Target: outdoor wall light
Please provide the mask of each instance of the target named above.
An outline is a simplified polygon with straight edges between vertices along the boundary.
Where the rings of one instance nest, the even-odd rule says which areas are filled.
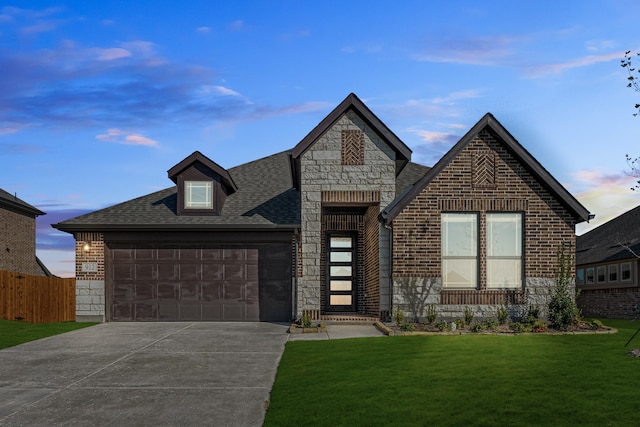
[[[86,252],[90,250],[91,248],[90,243],[88,242],[84,242],[83,249]]]

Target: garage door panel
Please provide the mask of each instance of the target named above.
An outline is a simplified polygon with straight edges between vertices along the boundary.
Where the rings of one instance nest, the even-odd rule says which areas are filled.
[[[146,284],[137,283],[135,286],[135,300],[140,301],[155,301],[157,298],[156,285],[146,283]]]
[[[157,319],[157,305],[150,303],[135,303],[135,316],[136,320],[147,321],[152,321]]]
[[[135,264],[135,280],[151,280],[155,278],[154,272],[155,270],[155,264]]]
[[[180,283],[180,302],[196,302],[200,300],[200,292],[201,284],[197,283]]]
[[[196,280],[201,278],[200,269],[200,264],[180,264],[179,267],[179,281],[190,280]]]
[[[163,303],[157,304],[157,314],[158,320],[163,321],[174,321],[178,319],[179,313],[179,307],[176,301],[171,303]]]
[[[196,321],[201,319],[201,313],[200,308],[201,308],[200,304],[180,304],[180,320],[185,321]]]
[[[201,297],[203,302],[208,302],[219,301],[223,299],[223,288],[224,286],[222,282],[205,283],[206,282],[202,284],[201,292],[202,292]]]
[[[107,242],[110,252],[107,268],[109,272],[109,305],[110,320],[171,321],[185,320],[190,321],[206,320],[211,321],[289,321],[291,314],[291,248],[289,244],[263,244],[256,247],[225,246],[213,247],[204,244],[197,247],[170,243],[144,244],[116,244],[112,246]]]

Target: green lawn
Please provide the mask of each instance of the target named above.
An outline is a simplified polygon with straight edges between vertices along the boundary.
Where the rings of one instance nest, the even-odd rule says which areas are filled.
[[[18,321],[0,320],[0,349],[10,347],[27,342],[51,336],[94,325],[96,323],[78,323],[72,322],[35,324]]]
[[[640,347],[640,334],[625,348],[625,344],[640,326],[640,321],[605,320],[605,324],[619,329],[618,334],[580,335],[522,335],[514,336],[480,335],[390,337],[324,341],[296,341],[287,343],[278,371],[264,426],[576,426],[640,426],[640,360],[625,355],[631,349]]]

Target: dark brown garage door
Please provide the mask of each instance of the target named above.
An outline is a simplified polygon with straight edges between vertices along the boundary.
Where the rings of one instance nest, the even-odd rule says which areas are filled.
[[[291,275],[290,246],[285,244],[272,244],[257,246],[209,246],[109,244],[108,270],[109,279],[110,320],[120,321],[288,321],[291,316]]]

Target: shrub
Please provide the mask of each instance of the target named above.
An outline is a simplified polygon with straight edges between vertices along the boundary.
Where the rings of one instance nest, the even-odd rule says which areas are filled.
[[[415,331],[415,325],[412,323],[408,322],[404,322],[398,327],[403,331],[411,332]]]
[[[482,331],[483,329],[484,331],[484,327],[483,323],[477,323],[473,325],[472,325],[470,329],[472,332],[477,333]]]
[[[472,322],[474,317],[472,312],[469,307],[465,307],[464,314],[464,319],[465,323],[470,325]]]
[[[456,324],[456,328],[459,329],[464,329],[466,325],[466,323],[464,319],[455,319],[454,322]]]
[[[591,321],[590,320],[589,325],[590,327],[595,330],[599,329],[604,328],[604,327],[603,323],[600,320],[596,319],[595,319]]]
[[[498,322],[494,319],[488,319],[483,322],[483,327],[487,329],[492,331],[498,328]]]
[[[573,297],[569,292],[569,288],[572,278],[572,270],[574,259],[573,248],[570,243],[566,251],[564,242],[557,250],[557,258],[556,284],[548,305],[549,315],[549,320],[552,326],[557,329],[566,330],[569,326],[574,325],[580,320],[580,312]]]
[[[442,320],[438,322],[436,326],[441,332],[450,330],[450,325],[446,321]]]
[[[437,318],[437,312],[434,304],[429,304],[427,307],[427,312],[426,317],[427,321],[429,324],[433,324]]]
[[[509,318],[509,312],[507,308],[503,305],[501,305],[497,310],[497,319],[499,324],[502,325],[506,324]]]
[[[301,317],[300,322],[301,326],[305,328],[310,328],[312,324],[312,320],[310,315],[308,313],[304,313]]]
[[[548,326],[547,325],[545,322],[538,320],[536,320],[531,327],[532,331],[538,333],[546,331]]]
[[[393,319],[397,326],[400,327],[404,322],[404,312],[400,310],[396,310],[393,315]]]
[[[531,325],[521,322],[515,322],[510,324],[510,329],[514,332],[519,333],[530,332],[532,329]]]

